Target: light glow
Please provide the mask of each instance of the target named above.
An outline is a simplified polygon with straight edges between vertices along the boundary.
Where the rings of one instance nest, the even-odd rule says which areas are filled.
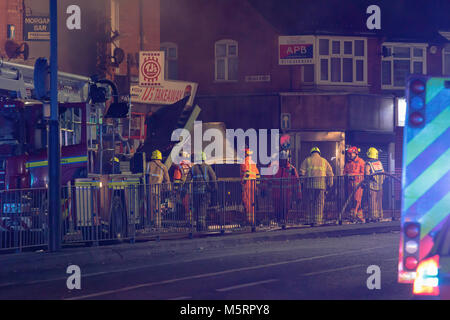
[[[439,281],[438,274],[439,258],[439,254],[425,260],[420,263],[417,269],[417,276],[414,282],[413,289],[413,293],[417,295],[432,295],[434,296],[439,295]]]

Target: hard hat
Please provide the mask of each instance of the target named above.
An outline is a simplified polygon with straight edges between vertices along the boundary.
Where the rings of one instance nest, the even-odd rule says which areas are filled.
[[[314,152],[319,152],[317,153],[321,154],[320,149],[318,147],[314,147],[310,150],[310,154],[312,154]]]
[[[151,159],[152,160],[162,160],[162,155],[160,151],[159,150],[155,150],[152,152]]]
[[[371,159],[378,159],[378,150],[376,148],[370,147],[367,152],[367,157]]]
[[[359,153],[359,149],[357,147],[353,146],[351,148],[350,146],[347,150],[347,153],[353,153],[357,154]]]
[[[248,155],[252,155],[253,153],[253,151],[251,149],[247,148],[245,148],[245,154]]]
[[[201,161],[206,161],[206,156],[205,152],[203,152],[195,154],[195,160],[196,162]]]
[[[118,158],[116,157],[114,157],[113,160],[115,162],[120,162]]]

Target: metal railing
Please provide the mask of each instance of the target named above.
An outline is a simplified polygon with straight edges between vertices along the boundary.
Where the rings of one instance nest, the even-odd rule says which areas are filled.
[[[63,187],[61,191],[62,244],[85,243],[97,244],[104,241],[125,240],[132,242],[142,239],[158,239],[164,235],[169,236],[173,234],[191,236],[198,233],[241,231],[248,232],[271,228],[281,228],[375,221],[383,219],[400,219],[400,209],[398,200],[399,186],[399,177],[387,174],[369,177],[341,176],[330,178],[302,178],[248,180],[243,183],[238,179],[214,183],[198,182],[149,185],[134,181],[113,182],[103,186],[100,182],[84,183]],[[0,250],[20,250],[24,248],[45,247],[48,242],[48,197],[46,189],[0,191]]]

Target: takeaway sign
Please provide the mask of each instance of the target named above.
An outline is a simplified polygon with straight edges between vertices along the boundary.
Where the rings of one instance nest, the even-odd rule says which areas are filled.
[[[158,86],[131,86],[130,91],[131,101],[137,103],[165,105],[173,104],[187,96],[191,96],[190,97],[186,104],[191,106],[193,102],[196,92],[197,84],[193,82],[177,81],[164,81]]]
[[[314,52],[314,36],[279,36],[279,65],[292,65],[313,64]]]
[[[24,16],[24,41],[50,41],[50,18],[46,16]]]

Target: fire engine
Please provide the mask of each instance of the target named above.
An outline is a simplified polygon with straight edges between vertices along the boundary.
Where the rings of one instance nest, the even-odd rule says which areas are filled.
[[[127,237],[129,230],[141,222],[145,213],[144,188],[138,187],[145,184],[145,154],[132,152],[145,142],[145,113],[132,114],[130,110],[131,100],[122,103],[118,99],[117,89],[112,81],[95,79],[67,73],[58,72],[58,97],[61,155],[62,212],[64,225],[64,237],[81,236],[83,240],[95,240],[105,231],[109,237]],[[49,104],[35,99],[34,67],[0,61],[0,231],[14,228],[41,230],[47,227],[42,217],[47,215],[48,162],[47,155]],[[199,111],[194,108],[179,104],[171,109],[176,126],[182,128],[193,122]],[[138,134],[131,134],[132,123],[137,123]],[[11,219],[20,219],[12,224]]]
[[[412,75],[408,81],[406,90],[407,106],[403,148],[402,205],[401,227],[398,272],[398,280],[402,283],[414,283],[414,295],[439,295],[439,288],[446,287],[447,298],[450,293],[448,241],[449,237],[450,195],[449,189],[450,179],[450,78],[437,78],[420,75]]]

